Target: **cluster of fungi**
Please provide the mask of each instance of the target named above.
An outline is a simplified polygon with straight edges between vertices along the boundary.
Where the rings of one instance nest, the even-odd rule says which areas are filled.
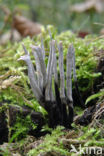
[[[66,58],[66,72],[64,71],[63,46],[61,40],[57,46],[59,54],[59,58],[57,60],[56,53],[56,41],[52,39],[51,38],[50,45],[50,50],[48,58],[48,61],[47,66],[45,62],[46,54],[44,46],[43,41],[41,42],[41,46],[37,46],[31,45],[32,51],[32,53],[35,59],[35,69],[31,59],[29,53],[24,45],[23,46],[24,52],[25,50],[25,55],[20,57],[19,60],[22,60],[26,62],[28,70],[28,75],[31,87],[35,97],[41,106],[47,111],[48,115],[49,122],[49,126],[53,128],[57,126],[58,125],[62,125],[67,128],[70,128],[73,121],[74,111],[73,113],[73,108],[72,87],[72,75],[73,77],[78,95],[80,97],[79,89],[78,89],[76,73],[75,62],[75,52],[74,48],[72,44],[69,46]],[[57,66],[59,67],[59,71],[57,70]],[[83,102],[81,100],[81,102],[83,106]]]

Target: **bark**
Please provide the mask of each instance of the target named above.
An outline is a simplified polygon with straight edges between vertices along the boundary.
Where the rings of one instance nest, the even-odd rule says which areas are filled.
[[[15,125],[17,118],[18,117],[20,117],[25,120],[26,116],[29,115],[30,115],[31,121],[37,125],[37,128],[35,129],[33,129],[30,125],[29,129],[28,134],[38,137],[40,134],[41,136],[41,132],[40,132],[42,128],[42,127],[45,123],[45,121],[42,114],[38,112],[36,112],[31,109],[27,107],[23,107],[11,105],[6,106],[4,105],[6,104],[0,104],[0,107],[2,111],[0,113],[0,144],[2,144],[4,142],[8,141],[9,128]],[[3,106],[4,109],[4,106],[5,106],[5,109],[2,110],[2,106]],[[13,133],[14,132],[11,132],[11,136]]]

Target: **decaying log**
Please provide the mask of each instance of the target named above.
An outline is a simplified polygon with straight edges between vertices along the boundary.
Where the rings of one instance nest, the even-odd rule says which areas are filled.
[[[57,63],[55,45],[55,40],[51,39],[53,38],[51,36],[50,46],[50,50],[49,54],[48,63],[46,67],[45,60],[45,51],[43,41],[42,39],[41,46],[39,46],[31,45],[36,64],[36,71],[35,71],[29,54],[24,45],[23,48],[26,54],[23,56],[21,56],[19,60],[22,60],[26,62],[28,69],[28,74],[30,82],[31,87],[34,94],[34,95],[42,107],[44,107],[48,113],[49,123],[49,127],[54,127],[58,125],[62,125],[66,127],[67,128],[71,127],[71,125],[73,121],[73,115],[74,115],[73,111],[73,107],[72,88],[72,70],[74,78],[75,82],[76,86],[77,84],[76,90],[77,88],[78,95],[80,95],[77,82],[75,66],[75,51],[73,45],[69,46],[67,56],[67,60],[66,64],[67,68],[66,75],[65,77],[63,58],[63,49],[62,42],[59,42],[58,46],[59,56],[59,73],[58,75],[57,67]],[[65,80],[66,82],[66,89],[65,86]],[[38,73],[37,75],[36,77],[36,73]],[[81,95],[80,98],[81,100]]]
[[[2,111],[1,110],[0,115],[0,144],[2,144],[4,142],[8,141],[8,136],[9,132],[8,128],[11,127],[13,127],[14,126],[16,122],[18,117],[22,117],[25,121],[26,116],[29,115],[30,115],[31,121],[37,125],[37,127],[38,128],[34,129],[30,126],[29,128],[28,126],[29,130],[28,134],[33,135],[37,137],[39,136],[37,135],[41,135],[41,132],[40,132],[42,128],[42,127],[45,123],[45,121],[42,114],[38,112],[36,112],[31,109],[27,107],[22,107],[14,105],[10,105],[5,106],[6,105],[4,104],[0,104],[0,107]],[[3,106],[3,110],[2,110],[2,106]],[[4,105],[5,107],[5,108],[4,110]],[[8,126],[9,124],[9,127]]]
[[[74,119],[75,124],[86,125],[90,124],[91,122],[91,126],[92,125],[96,124],[97,119],[99,124],[100,124],[100,119],[104,119],[104,99],[102,102],[98,103],[95,105],[89,107],[85,109],[82,115],[80,116],[76,116]]]
[[[0,112],[0,144],[1,144],[6,141],[8,140],[8,132],[7,123],[5,119],[6,119],[6,116],[4,112]],[[1,105],[1,104],[0,103],[0,105]]]

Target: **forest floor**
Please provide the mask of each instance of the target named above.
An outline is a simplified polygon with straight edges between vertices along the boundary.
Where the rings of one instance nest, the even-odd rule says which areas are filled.
[[[72,128],[68,129],[62,126],[58,126],[55,128],[49,128],[47,123],[47,119],[45,118],[46,112],[39,104],[34,97],[30,88],[29,82],[28,78],[25,64],[17,61],[18,58],[23,55],[23,51],[21,46],[22,42],[30,52],[31,55],[30,44],[34,42],[40,43],[40,37],[34,37],[33,40],[28,37],[19,42],[15,42],[13,46],[10,42],[9,42],[4,45],[0,45],[0,69],[1,73],[0,80],[0,139],[0,155],[3,156],[80,156],[87,155],[85,156],[95,155],[104,156],[104,81],[104,44],[103,46],[104,39],[90,35],[84,39],[79,38],[71,32],[67,31],[60,34],[55,34],[55,30],[52,28],[53,33],[53,37],[58,41],[62,40],[64,49],[64,64],[66,61],[66,52],[68,47],[70,43],[73,43],[76,51],[76,64],[78,81],[80,92],[82,96],[83,100],[86,105],[86,108],[82,108],[79,103],[78,98],[76,98],[75,88],[73,87],[74,113],[74,120],[72,124]],[[43,32],[44,43],[46,51],[48,51],[50,38],[47,30]],[[34,118],[35,124],[31,121],[30,114],[32,114]],[[37,112],[41,113],[43,116],[39,116],[39,114],[34,114]],[[17,111],[19,115],[17,118],[16,113]],[[20,112],[25,113],[21,116]],[[56,53],[57,58],[60,56]],[[47,58],[45,59],[46,63],[47,63]],[[65,71],[66,73],[66,67],[64,67]],[[14,125],[14,120],[16,121]],[[16,108],[16,111],[13,110]]]

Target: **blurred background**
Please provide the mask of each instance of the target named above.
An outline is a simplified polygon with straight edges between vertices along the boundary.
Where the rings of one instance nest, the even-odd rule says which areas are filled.
[[[15,28],[17,29],[19,33],[23,36],[26,36],[33,33],[27,32],[32,26],[29,27],[29,21],[31,26],[31,24],[30,19],[31,21],[39,23],[39,25],[37,24],[36,26],[37,32],[34,33],[38,34],[41,30],[40,26],[53,25],[58,29],[58,32],[67,30],[71,30],[76,33],[77,33],[83,37],[84,35],[93,33],[98,34],[104,34],[104,28],[103,30],[104,24],[104,0],[53,0],[4,0],[0,0],[0,35],[14,27]],[[25,32],[22,32],[26,26],[27,24],[28,30],[27,28]],[[21,23],[23,24],[21,27]],[[22,29],[21,31],[18,29]],[[19,16],[18,18],[16,17]],[[20,27],[22,28],[17,28]]]

